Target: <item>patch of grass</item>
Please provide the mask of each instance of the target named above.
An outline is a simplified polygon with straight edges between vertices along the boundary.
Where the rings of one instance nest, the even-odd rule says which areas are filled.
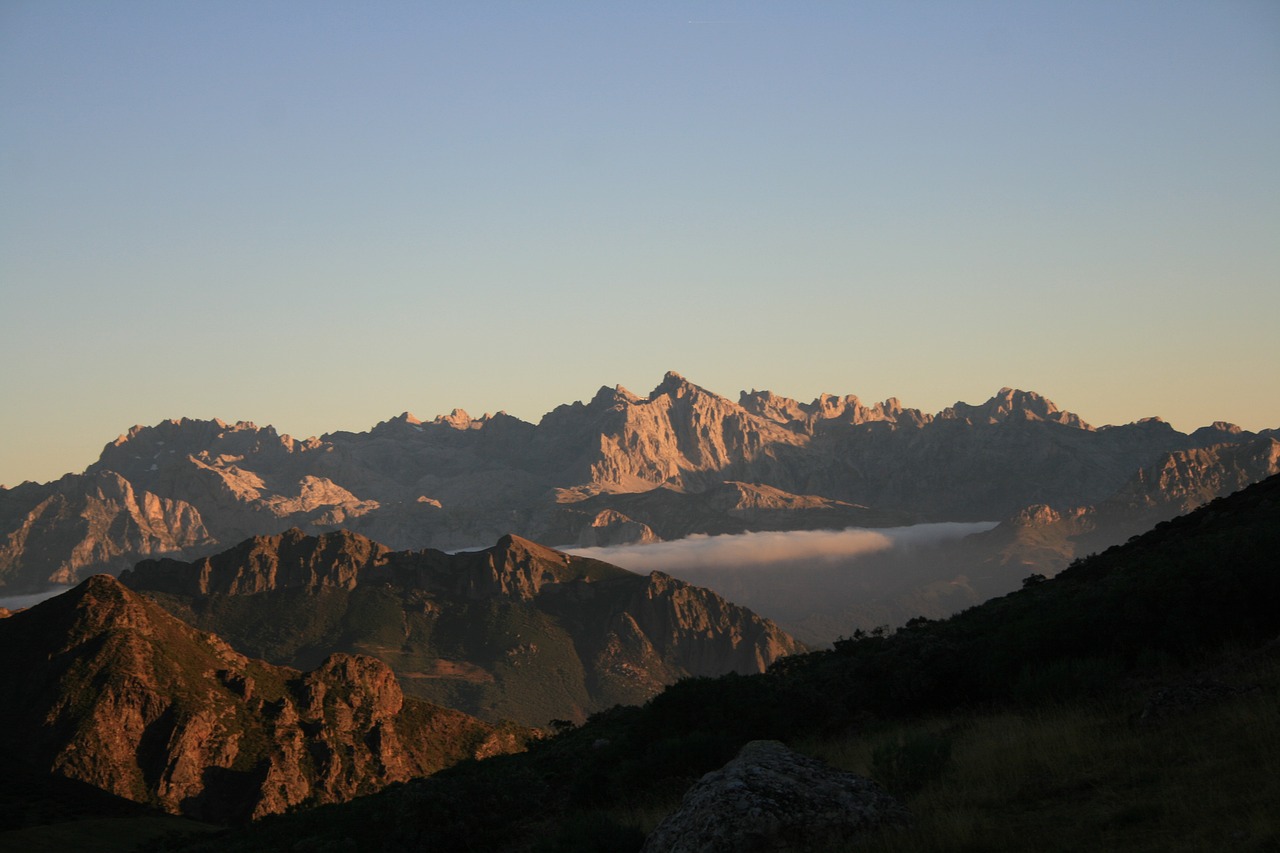
[[[140,816],[112,818],[84,819],[0,833],[0,853],[63,853],[74,850],[93,851],[100,853],[125,853],[136,850],[141,845],[161,838],[204,834],[216,831],[218,827],[176,817],[160,816]]]
[[[888,789],[905,794],[916,792],[941,776],[951,761],[953,737],[948,733],[937,733],[927,730],[916,730],[903,733],[892,739],[877,744],[872,750],[871,775],[881,780]]]
[[[915,818],[911,827],[885,830],[860,840],[855,849],[885,853],[923,853],[927,851],[1073,851],[1092,849],[1139,851],[1280,851],[1280,782],[1274,771],[1280,764],[1280,674],[1272,670],[1258,691],[1217,700],[1151,727],[1135,724],[1136,702],[1117,698],[1056,706],[1025,712],[990,712],[908,723],[877,735],[812,742],[805,747],[835,764],[873,777],[903,799]],[[939,773],[926,747],[937,742],[940,729],[952,733],[950,759]],[[904,764],[930,772],[897,778]]]

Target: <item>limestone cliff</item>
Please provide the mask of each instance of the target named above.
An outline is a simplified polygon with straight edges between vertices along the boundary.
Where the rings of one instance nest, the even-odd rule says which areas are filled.
[[[38,588],[41,584],[72,584],[84,571],[121,570],[141,557],[189,552],[212,543],[199,511],[186,501],[135,488],[126,478],[112,471],[102,471],[95,474],[65,478],[46,487],[18,488],[29,495],[26,506],[17,507],[0,544],[0,581],[18,588]]]
[[[671,538],[670,530],[701,527],[708,532],[997,519],[1037,503],[1058,509],[1098,505],[1167,454],[1245,445],[1259,437],[1221,421],[1185,436],[1157,418],[1097,429],[1034,392],[1004,388],[981,404],[959,403],[930,415],[891,399],[869,405],[853,395],[822,394],[807,404],[765,391],[743,392],[735,403],[670,372],[647,396],[606,386],[590,400],[557,407],[535,425],[501,413],[474,417],[461,410],[426,421],[405,413],[361,433],[340,432],[299,440],[253,423],[180,419],[132,429],[108,445],[86,473],[0,491],[0,590],[23,593],[99,571],[117,572],[140,558],[171,555],[190,560],[253,536],[274,535],[295,527],[309,534],[348,528],[398,549],[468,547],[512,532],[541,541],[584,544]],[[730,482],[826,502],[728,508],[720,497]],[[621,500],[589,502],[596,497],[655,493],[647,515]],[[1234,474],[1205,472],[1199,482],[1235,483]],[[1179,490],[1176,476],[1152,483]]]

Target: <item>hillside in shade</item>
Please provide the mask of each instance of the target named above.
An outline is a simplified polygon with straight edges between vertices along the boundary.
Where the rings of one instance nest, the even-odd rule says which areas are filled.
[[[1278,783],[1267,764],[1280,756],[1273,723],[1280,682],[1275,639],[1279,630],[1280,477],[1273,477],[1074,564],[1051,580],[1029,579],[1023,589],[943,621],[917,620],[894,634],[850,637],[830,650],[786,658],[764,675],[684,680],[640,708],[615,708],[523,754],[453,768],[433,778],[327,810],[289,815],[208,840],[175,841],[166,850],[251,851],[288,843],[300,849],[320,849],[359,837],[362,850],[638,850],[656,819],[635,803],[673,810],[692,781],[730,760],[743,743],[763,738],[870,757],[869,768],[913,810],[913,827],[859,840],[860,849],[895,850],[952,849],[958,831],[966,832],[974,849],[1081,849],[1105,834],[1108,850],[1272,849],[1280,838],[1274,807]]]
[[[543,727],[551,720],[577,720],[614,704],[640,704],[682,677],[763,672],[773,661],[804,648],[774,624],[705,590],[657,573],[638,575],[599,561],[568,555],[509,534],[486,550],[453,554],[430,550],[397,552],[345,530],[313,537],[293,529],[281,535],[249,539],[230,550],[188,564],[168,559],[145,561],[121,576],[126,586],[149,595],[187,622],[220,635],[242,653],[308,669],[335,652],[375,656],[389,664],[407,693],[495,721],[508,719]]]

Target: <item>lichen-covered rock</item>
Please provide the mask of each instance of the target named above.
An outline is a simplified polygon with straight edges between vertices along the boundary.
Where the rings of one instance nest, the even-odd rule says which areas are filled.
[[[832,768],[818,760],[798,754],[777,741],[756,741],[746,744],[736,758],[719,770],[707,774],[687,792],[679,809],[660,823],[647,839],[641,853],[777,853],[809,851],[841,843],[858,833],[881,825],[906,822],[907,812],[898,802],[870,780]]]

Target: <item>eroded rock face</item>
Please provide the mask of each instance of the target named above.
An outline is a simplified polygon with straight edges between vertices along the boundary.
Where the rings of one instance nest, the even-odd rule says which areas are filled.
[[[435,550],[391,552],[358,535],[340,532],[311,538],[295,532],[247,541],[225,553],[193,563],[148,561],[120,577],[132,589],[151,592],[177,615],[222,636],[243,651],[287,666],[312,667],[324,653],[360,651],[385,656],[410,694],[492,720],[508,719],[538,727],[553,719],[576,719],[616,704],[639,704],[682,677],[760,673],[781,656],[803,651],[804,646],[772,622],[703,588],[657,573],[646,577],[598,560],[567,554],[509,533],[488,549],[450,554]],[[275,619],[293,626],[293,638],[282,638]],[[326,553],[336,562],[318,561]]]
[[[71,591],[0,621],[0,670],[24,675],[0,696],[0,747],[29,765],[171,812],[217,822],[235,822],[282,811],[302,803],[330,803],[373,792],[388,784],[432,772],[461,759],[519,747],[496,737],[493,727],[460,713],[404,698],[390,668],[374,658],[336,654],[308,674],[240,656],[217,637],[193,629],[109,576],[98,574]]]
[[[255,424],[181,419],[133,429],[107,446],[85,473],[0,491],[0,590],[33,591],[103,571],[116,573],[139,559],[172,555],[191,560],[247,538],[297,528],[311,534],[347,528],[399,549],[431,547],[454,550],[492,541],[507,532],[558,544],[600,544],[667,539],[689,526],[707,532],[844,526],[892,526],[920,521],[993,520],[1037,503],[1062,508],[1098,505],[1165,454],[1184,453],[1142,486],[1142,495],[1180,511],[1247,483],[1269,449],[1261,447],[1253,459],[1232,461],[1224,450],[1264,438],[1221,422],[1186,436],[1158,419],[1096,429],[1035,393],[1005,388],[979,406],[959,403],[931,416],[891,399],[868,406],[855,396],[824,394],[806,404],[764,391],[744,393],[735,403],[670,372],[648,396],[603,387],[590,402],[559,406],[535,425],[500,413],[475,419],[461,410],[428,422],[405,413],[362,433],[339,432],[300,441]],[[688,497],[645,505],[586,501],[592,497],[665,490]],[[601,518],[606,509],[627,516]]]
[[[625,544],[644,544],[660,541],[659,538],[649,526],[634,520],[622,513],[612,509],[605,509],[596,514],[590,523],[578,537],[579,544],[585,547],[595,547]]]
[[[185,500],[163,497],[136,487],[118,473],[105,471],[92,475],[66,478],[46,486],[29,488],[29,508],[15,520],[0,542],[0,582],[12,579],[31,587],[32,583],[73,583],[85,569],[120,571],[139,557],[181,553],[207,544],[212,540],[197,509]]]
[[[342,531],[310,537],[295,528],[278,535],[254,537],[225,552],[189,563],[168,559],[143,561],[120,577],[130,586],[187,595],[229,594],[238,595],[282,589],[314,590],[321,587],[354,588],[361,574],[385,563],[389,549],[365,537]]]
[[[719,770],[707,774],[686,793],[679,809],[662,821],[648,837],[641,853],[799,853],[831,847],[871,828],[907,821],[906,809],[872,781],[847,772],[836,770],[817,760],[798,754],[777,741],[754,741],[745,745],[737,757]]]

